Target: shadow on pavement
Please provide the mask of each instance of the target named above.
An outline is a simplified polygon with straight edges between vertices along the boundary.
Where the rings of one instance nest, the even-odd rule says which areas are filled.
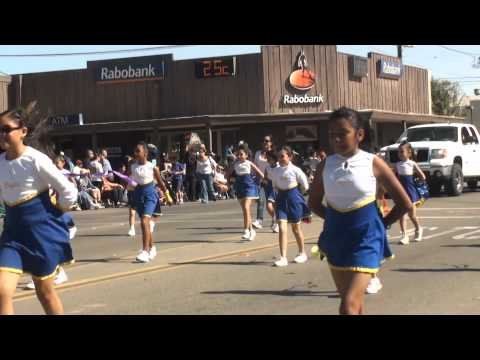
[[[273,264],[269,262],[268,262],[248,261],[250,262],[228,262],[204,261],[200,261],[198,262],[191,262],[188,264],[203,265],[263,265],[263,266],[267,265],[269,266]],[[176,265],[182,263],[172,263]]]
[[[455,268],[435,269],[428,269],[430,268],[422,269],[414,269],[404,268],[396,269],[392,269],[392,271],[405,272],[466,272],[470,271],[475,272],[479,272],[480,270],[480,269],[476,268],[473,268],[466,267],[462,268]]]
[[[85,237],[125,237],[130,236],[125,233],[123,234],[91,234],[77,235],[76,238]]]
[[[480,248],[480,244],[465,244],[461,245],[443,245],[440,247],[453,247],[451,248],[463,247]]]
[[[273,290],[231,290],[227,291],[209,291],[203,292],[200,294],[217,295],[226,295],[230,294],[235,295],[265,295],[288,296],[312,296],[334,298],[339,298],[338,292],[334,291],[316,291],[294,290],[281,290],[277,291]]]
[[[130,259],[112,258],[99,258],[97,259],[76,259],[75,262],[78,263],[114,263],[112,262],[119,263],[123,263],[131,261]]]
[[[235,230],[233,229],[239,230],[240,234],[243,230],[243,228],[241,227],[178,227],[177,230],[228,230]]]

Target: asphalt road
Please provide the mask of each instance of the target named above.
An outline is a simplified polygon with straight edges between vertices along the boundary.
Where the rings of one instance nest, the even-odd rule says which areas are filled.
[[[242,229],[241,211],[236,201],[230,200],[205,205],[197,203],[166,208],[153,235],[159,252],[155,260],[147,264],[135,263],[134,258],[141,242],[139,234],[134,239],[125,235],[128,230],[128,209],[110,209],[72,213],[79,229],[77,236],[72,242],[77,263],[67,269],[70,281],[58,287],[67,314],[337,314],[339,300],[326,263],[314,258],[303,264],[291,263],[287,268],[274,268],[271,263],[278,254],[277,236],[267,228],[258,231],[257,238],[252,242],[241,241]],[[366,296],[366,314],[480,314],[480,191],[464,193],[461,197],[438,197],[430,199],[419,211],[420,220],[425,229],[423,242],[403,246],[398,244],[399,229],[397,224],[389,231],[391,247],[397,257],[383,266],[380,275],[384,287],[378,294]],[[15,300],[15,309],[18,314],[43,314],[42,310],[32,291],[21,289],[29,278],[23,276]],[[322,220],[315,218],[311,225],[303,225],[308,250],[314,245],[322,227]],[[298,252],[291,232],[288,257],[291,261]]]

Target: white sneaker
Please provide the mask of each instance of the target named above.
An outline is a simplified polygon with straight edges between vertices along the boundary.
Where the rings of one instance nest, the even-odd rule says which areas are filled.
[[[63,268],[60,268],[60,269],[54,280],[54,284],[57,285],[59,285],[63,283],[68,281],[68,278]],[[27,289],[31,290],[35,290],[35,284],[32,279],[26,286]]]
[[[279,227],[278,223],[274,223],[276,224],[273,224],[271,228],[272,228],[272,232],[275,233],[279,233]]]
[[[286,257],[280,257],[280,259],[274,262],[274,265],[278,267],[283,267],[288,266],[288,261]]]
[[[300,263],[305,263],[308,259],[307,255],[304,253],[298,255],[294,258],[294,262],[297,263],[302,264]]]
[[[67,277],[66,273],[63,268],[60,268],[59,271],[54,280],[54,284],[57,285],[59,285],[67,281],[68,281],[68,277]]]
[[[261,220],[256,220],[256,221],[252,223],[252,226],[257,229],[262,229],[262,224]]]
[[[382,289],[383,286],[380,281],[378,277],[373,277],[370,281],[366,289],[366,293],[371,294],[375,294]]]
[[[128,235],[132,237],[134,237],[136,235],[135,231],[135,227],[131,227],[129,231],[128,230]]]
[[[32,279],[26,286],[27,289],[31,290],[35,290],[35,284]]]
[[[71,228],[69,228],[69,232],[70,240],[72,240],[75,236],[78,230],[76,226],[75,226]]]
[[[250,231],[249,229],[245,229],[244,232],[243,236],[242,237],[243,240],[248,240],[250,237]]]
[[[147,251],[143,250],[141,250],[137,256],[136,259],[138,262],[146,263],[149,262],[150,258],[149,253]]]
[[[155,222],[151,221],[150,222],[150,229],[152,234],[154,231],[155,226]]]
[[[404,234],[402,238],[400,239],[399,243],[403,245],[408,245],[409,243],[409,238],[407,234]]]
[[[423,229],[421,226],[418,231],[415,232],[415,236],[414,241],[418,242],[422,241],[423,235]]]
[[[149,256],[150,260],[152,260],[156,257],[157,253],[156,246],[154,246],[150,249]]]
[[[250,230],[250,235],[248,239],[249,241],[253,241],[254,240],[256,235],[256,231],[253,229]]]

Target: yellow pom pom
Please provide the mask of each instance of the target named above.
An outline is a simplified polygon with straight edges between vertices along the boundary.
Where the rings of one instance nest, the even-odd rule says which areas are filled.
[[[312,247],[310,251],[312,256],[315,257],[320,257],[320,250],[318,246],[316,245],[312,246]]]

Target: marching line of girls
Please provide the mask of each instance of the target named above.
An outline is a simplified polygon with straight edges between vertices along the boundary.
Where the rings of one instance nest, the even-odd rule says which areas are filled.
[[[329,141],[334,154],[328,157],[318,166],[311,188],[308,207],[303,196],[310,189],[306,175],[292,163],[293,151],[286,145],[277,153],[270,150],[266,154],[269,164],[264,173],[248,159],[249,150],[246,144],[239,147],[237,159],[232,166],[235,173],[235,189],[243,212],[244,232],[242,239],[253,241],[256,234],[253,228],[250,209],[253,200],[258,200],[258,186],[252,175],[253,171],[264,181],[268,203],[267,209],[278,225],[280,257],[274,264],[279,267],[287,266],[287,227],[290,222],[298,247],[298,255],[293,259],[297,263],[305,263],[307,259],[301,225],[302,221],[309,223],[311,218],[310,209],[325,221],[318,243],[318,248],[329,264],[333,279],[341,298],[339,314],[362,314],[364,310],[363,296],[368,285],[384,260],[393,256],[388,245],[386,228],[398,220],[405,235],[405,215],[407,211],[416,227],[416,240],[421,240],[421,227],[416,220],[413,202],[419,200],[412,188],[414,171],[424,178],[423,173],[411,159],[414,152],[408,144],[402,144],[399,151],[402,162],[396,166],[400,181],[382,159],[361,149],[361,145],[369,136],[368,127],[355,110],[340,108],[331,114],[328,121]],[[73,262],[69,231],[74,225],[70,216],[65,214],[74,204],[77,198],[77,189],[53,163],[47,155],[26,144],[36,144],[36,148],[43,148],[31,119],[34,113],[34,103],[25,110],[12,110],[0,114],[0,145],[6,152],[0,156],[0,195],[7,208],[0,248],[0,314],[13,314],[13,298],[20,275],[24,272],[31,273],[38,298],[47,314],[63,314],[63,306],[54,289],[54,278],[59,274],[62,264]],[[157,252],[152,239],[152,217],[159,201],[157,185],[163,192],[167,191],[157,167],[149,161],[147,145],[141,141],[135,149],[135,161],[131,165],[128,173],[136,184],[134,188],[130,187],[130,206],[141,217],[142,247],[136,259],[144,264],[155,258]],[[379,185],[389,192],[395,205],[385,217],[381,215],[376,202]],[[50,198],[50,189],[56,193],[56,205]],[[134,224],[134,213],[130,210],[130,225]],[[327,206],[322,205],[325,197]]]

